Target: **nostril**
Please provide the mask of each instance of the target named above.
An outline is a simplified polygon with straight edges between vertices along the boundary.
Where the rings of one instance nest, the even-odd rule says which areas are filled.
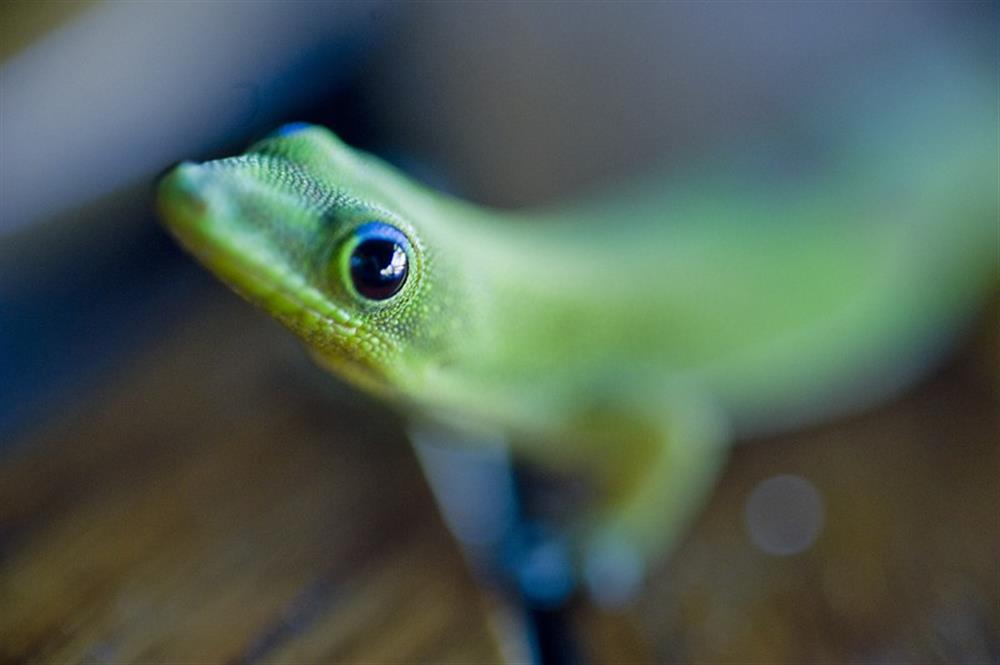
[[[153,179],[154,183],[157,183],[164,179],[167,175],[182,164],[185,162],[181,160],[179,160],[172,163],[158,172]]]
[[[190,162],[180,162],[167,171],[158,182],[158,197],[160,206],[168,220],[172,222],[191,221],[205,212],[208,206],[203,188],[199,186],[198,175],[201,170],[198,165]]]

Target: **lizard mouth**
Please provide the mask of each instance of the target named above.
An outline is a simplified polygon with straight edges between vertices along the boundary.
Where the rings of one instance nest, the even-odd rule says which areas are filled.
[[[224,196],[212,196],[211,174],[202,166],[194,163],[180,163],[161,180],[158,190],[157,205],[169,231],[185,248],[235,292],[252,303],[265,309],[288,327],[306,338],[331,334],[340,338],[352,336],[357,332],[358,325],[347,312],[331,303],[326,295],[306,282],[301,271],[296,270],[257,234],[247,231],[239,224],[227,223],[233,212]]]

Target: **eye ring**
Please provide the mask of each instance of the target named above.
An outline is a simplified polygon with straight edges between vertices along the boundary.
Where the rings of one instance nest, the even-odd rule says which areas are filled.
[[[363,224],[354,230],[347,254],[345,276],[358,296],[365,300],[379,302],[388,300],[400,292],[408,279],[412,253],[410,242],[404,234],[395,227],[380,221],[371,221]]]

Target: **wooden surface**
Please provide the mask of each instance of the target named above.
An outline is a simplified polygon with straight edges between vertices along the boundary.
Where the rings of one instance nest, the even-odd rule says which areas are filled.
[[[0,466],[0,525],[3,545],[0,563],[0,662],[308,662],[326,660],[361,662],[481,662],[497,660],[477,592],[439,519],[414,461],[390,419],[356,405],[332,403],[299,377],[297,350],[280,330],[219,288],[202,297],[191,297],[191,319],[177,322],[149,351],[75,408],[20,444],[21,453]]]
[[[482,663],[500,660],[483,600],[437,515],[396,419],[361,401],[331,394],[282,330],[219,288],[192,293],[184,316],[75,406],[28,432],[0,465],[0,662],[233,662]],[[635,611],[617,617],[578,607],[576,630],[593,662],[871,663],[1000,662],[1000,468],[996,338],[983,337],[894,405],[844,421],[739,449],[710,505],[670,564],[657,572]],[[823,500],[823,526],[813,547],[792,556],[770,556],[753,545],[745,525],[746,497],[760,481],[783,473],[807,478]],[[982,327],[996,328],[995,310]]]

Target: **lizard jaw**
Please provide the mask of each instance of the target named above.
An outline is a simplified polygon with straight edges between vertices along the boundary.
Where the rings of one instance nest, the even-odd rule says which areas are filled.
[[[348,313],[335,305],[320,291],[307,283],[300,273],[293,270],[277,257],[263,250],[261,244],[252,235],[235,232],[232,227],[220,221],[228,214],[225,196],[212,196],[210,176],[201,165],[185,162],[172,169],[162,180],[159,186],[157,203],[167,228],[186,250],[194,255],[230,288],[252,303],[263,308],[300,335],[313,343],[331,335],[341,339],[352,337],[357,333],[358,325]]]

